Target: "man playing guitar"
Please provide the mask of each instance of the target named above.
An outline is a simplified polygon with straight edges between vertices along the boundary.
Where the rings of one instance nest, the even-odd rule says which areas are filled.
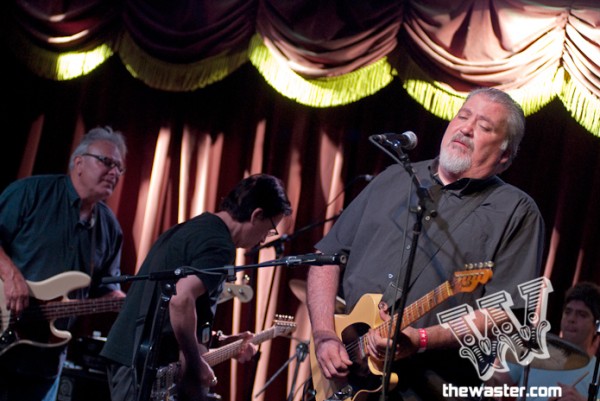
[[[397,340],[398,347],[387,354],[397,361],[392,367],[399,380],[391,399],[407,397],[429,401],[442,398],[442,381],[459,386],[479,386],[479,379],[473,366],[458,354],[456,338],[436,320],[436,313],[465,304],[475,307],[475,301],[482,296],[505,290],[512,296],[516,308],[524,307],[516,285],[539,277],[544,237],[544,225],[538,208],[529,196],[497,177],[513,160],[524,132],[524,115],[520,107],[505,93],[495,89],[486,88],[473,91],[448,125],[443,137],[438,158],[417,163],[410,169],[392,165],[374,179],[343,212],[330,231],[315,247],[325,254],[348,253],[348,265],[342,270],[337,266],[311,267],[307,281],[307,299],[313,333],[314,357],[313,378],[321,376],[327,381],[346,381],[353,373],[355,348],[340,336],[334,315],[335,299],[340,286],[349,311],[354,311],[365,294],[384,294],[385,303],[378,311],[378,301],[373,302],[373,312],[381,322],[389,319],[388,307],[397,307],[404,276],[411,251],[414,251],[414,262],[405,305],[412,304],[442,284],[467,263],[490,261],[494,262],[493,279],[473,291],[453,296],[401,331]],[[367,327],[360,341],[361,353],[369,355],[369,369],[384,361],[392,330],[384,332]],[[361,383],[351,383],[341,394],[323,394],[320,398],[331,399],[355,398]],[[415,210],[419,200],[412,173],[427,191],[430,203],[426,209]],[[415,218],[420,212],[422,219],[420,242],[413,244]],[[487,333],[480,312],[473,323],[482,333]]]

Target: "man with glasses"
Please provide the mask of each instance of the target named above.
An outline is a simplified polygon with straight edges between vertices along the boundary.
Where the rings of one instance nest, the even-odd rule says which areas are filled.
[[[5,306],[12,316],[26,318],[37,301],[30,296],[30,284],[52,278],[62,273],[74,271],[85,273],[91,277],[91,285],[76,290],[71,296],[80,299],[90,297],[125,297],[118,285],[102,285],[102,277],[119,275],[122,240],[122,230],[114,214],[104,202],[113,192],[124,170],[126,147],[122,134],[107,127],[90,129],[71,155],[68,174],[34,176],[15,181],[0,194],[0,278],[2,282]],[[18,343],[0,355],[0,400],[16,400],[25,401],[56,400],[60,373],[66,354],[66,346],[38,347]],[[69,329],[73,319],[61,319],[54,324],[58,329]],[[56,291],[56,297],[63,295],[49,285],[48,292]],[[54,283],[71,288],[70,283]]]
[[[159,367],[178,361],[181,365],[181,379],[178,385],[178,401],[193,400],[203,400],[209,387],[218,384],[211,366],[201,357],[209,345],[212,320],[215,315],[218,298],[228,273],[219,267],[230,266],[235,262],[236,248],[250,248],[264,241],[267,236],[276,234],[276,225],[286,216],[291,214],[291,207],[281,181],[275,177],[263,173],[247,177],[239,182],[222,201],[219,210],[215,213],[206,212],[171,228],[161,235],[152,247],[137,274],[164,273],[184,266],[196,268],[197,273],[180,278],[176,283],[176,292],[170,300],[164,327],[153,327],[156,305],[161,295],[161,285],[155,281],[135,280],[128,292],[126,303],[112,327],[101,355],[111,360],[108,370],[112,401],[134,401],[138,399],[141,384],[146,370],[144,350],[153,345],[147,333],[158,329],[162,334],[157,352]],[[239,362],[249,359],[256,351],[256,347],[247,341],[237,356]],[[249,340],[253,334],[246,332],[236,337],[245,340]]]

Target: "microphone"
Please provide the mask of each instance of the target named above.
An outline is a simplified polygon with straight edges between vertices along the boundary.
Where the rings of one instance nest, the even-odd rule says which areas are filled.
[[[414,149],[417,145],[417,137],[415,133],[411,131],[407,131],[401,134],[389,133],[369,136],[372,140],[382,145],[390,145],[394,147],[400,147],[405,149],[410,150]]]
[[[302,255],[290,256],[283,259],[287,266],[308,265],[314,265],[318,266],[329,265],[345,265],[347,261],[347,254],[335,254],[331,255],[315,253]]]

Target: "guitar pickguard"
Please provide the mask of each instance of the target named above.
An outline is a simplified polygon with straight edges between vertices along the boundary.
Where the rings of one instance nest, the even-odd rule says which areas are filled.
[[[359,322],[350,325],[343,330],[341,334],[341,339],[344,344],[352,344],[346,347],[350,358],[353,362],[349,369],[348,384],[353,388],[353,393],[360,389],[371,391],[375,390],[381,386],[381,377],[372,373],[369,364],[368,358],[364,356],[361,349],[356,345],[359,341],[359,338],[367,333],[370,327],[368,324]],[[355,385],[360,383],[360,386]]]

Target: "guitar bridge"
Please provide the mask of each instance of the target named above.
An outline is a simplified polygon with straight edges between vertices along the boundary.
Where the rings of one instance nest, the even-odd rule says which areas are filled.
[[[337,391],[330,397],[323,401],[339,401],[343,400],[350,399],[353,397],[353,389],[351,385],[346,385],[346,386]]]

